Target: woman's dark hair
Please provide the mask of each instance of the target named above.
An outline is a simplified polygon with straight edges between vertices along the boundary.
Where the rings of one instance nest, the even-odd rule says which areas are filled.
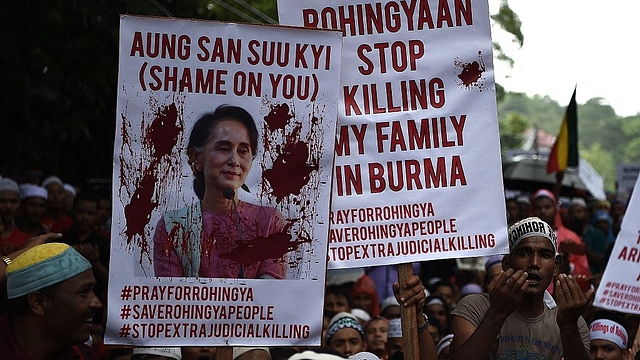
[[[247,128],[252,154],[255,157],[257,151],[258,141],[258,131],[252,116],[244,109],[240,107],[224,104],[219,106],[212,112],[208,112],[200,116],[196,121],[191,131],[187,147],[187,152],[190,156],[190,152],[193,148],[199,152],[210,138],[213,131],[220,122],[227,120],[238,121]],[[204,195],[205,185],[203,171],[197,171],[194,181],[194,190],[198,198],[202,199]]]

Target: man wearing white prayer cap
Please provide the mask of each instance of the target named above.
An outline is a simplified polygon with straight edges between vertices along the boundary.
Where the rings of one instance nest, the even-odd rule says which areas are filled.
[[[75,187],[72,185],[68,183],[64,183],[63,185],[64,191],[65,189],[65,194],[63,202],[63,207],[65,211],[65,212],[70,213],[73,209],[74,200],[77,195],[77,191]]]
[[[132,360],[182,360],[181,349],[178,347],[139,347],[133,349]]]
[[[5,255],[10,253],[23,247],[29,236],[16,226],[17,215],[20,204],[19,186],[14,180],[7,178],[2,178],[0,181],[0,219],[3,223],[3,230],[0,234],[0,255]]]
[[[351,309],[351,314],[355,316],[358,320],[362,326],[371,319],[371,316],[365,310],[358,308],[355,308]]]
[[[503,258],[502,267],[503,271],[493,278],[489,286],[489,293],[466,295],[458,304],[451,317],[454,337],[450,347],[450,359],[457,360],[499,358],[565,360],[589,360],[589,329],[581,315],[588,305],[594,291],[583,292],[573,277],[563,274],[558,275],[558,264],[555,258],[558,243],[555,232],[548,223],[536,217],[530,217],[519,221],[510,227],[508,232],[509,254]],[[556,275],[556,304],[545,301],[547,288]]]
[[[589,225],[589,217],[588,210],[586,202],[583,198],[579,197],[575,197],[571,199],[567,215],[569,223],[568,227],[573,231],[582,237],[584,235]]]
[[[400,309],[400,305],[394,295],[383,300],[381,307],[381,315],[387,319],[399,318],[401,313]]]
[[[266,347],[233,347],[232,356],[232,360],[271,360],[271,355],[269,349]]]
[[[73,224],[73,220],[65,213],[64,206],[64,202],[66,194],[62,180],[56,176],[49,176],[43,180],[41,185],[48,190],[47,210],[43,219],[43,227],[48,231],[58,233],[62,233],[68,231]]]
[[[43,187],[33,184],[23,184],[19,186],[21,202],[21,215],[17,223],[18,227],[30,237],[46,233],[46,232],[42,225],[42,218],[46,210],[46,204],[48,196],[47,190]]]
[[[367,346],[364,331],[357,318],[350,313],[344,312],[340,312],[333,317],[329,323],[326,335],[326,344],[346,357],[365,350]]]
[[[397,352],[402,352],[402,344],[403,346],[402,337],[402,327],[400,318],[390,319],[389,326],[389,330],[387,334],[387,342],[386,347],[387,353],[390,357]]]

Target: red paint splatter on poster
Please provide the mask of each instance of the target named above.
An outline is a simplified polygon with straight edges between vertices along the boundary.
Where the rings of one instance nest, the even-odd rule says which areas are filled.
[[[160,106],[153,112],[151,121],[147,123],[143,120],[140,124],[140,137],[132,136],[132,124],[123,114],[122,135],[123,140],[120,155],[121,164],[120,173],[120,187],[129,194],[129,203],[123,204],[126,224],[125,232],[127,245],[137,244],[141,250],[141,256],[149,253],[149,243],[145,229],[149,222],[152,212],[160,205],[158,189],[168,184],[175,181],[169,170],[176,167],[175,152],[183,134],[184,126],[176,104],[172,103],[164,106]],[[141,150],[134,150],[139,142]]]
[[[281,258],[287,253],[295,250],[302,244],[311,240],[292,241],[292,235],[288,233],[292,224],[288,224],[282,231],[271,234],[268,237],[258,236],[251,240],[243,242],[228,253],[219,255],[222,258],[227,259],[243,265],[248,266],[264,260]]]
[[[261,137],[264,151],[262,155],[262,180],[259,195],[271,204],[275,204],[292,226],[289,232],[291,240],[288,245],[314,242],[317,236],[314,231],[318,224],[317,217],[317,206],[320,200],[320,192],[330,184],[319,178],[319,162],[324,149],[324,140],[323,119],[318,116],[318,111],[312,103],[310,112],[303,111],[303,116],[298,116],[294,107],[285,103],[270,103],[266,101],[262,103],[268,110]],[[300,246],[290,251],[287,257],[288,267],[301,273],[309,270],[303,264],[306,257],[312,255],[314,246]]]
[[[267,169],[263,173],[264,178],[268,181],[272,189],[272,194],[276,199],[280,203],[282,199],[290,195],[300,195],[302,188],[309,182],[311,171],[318,171],[318,164],[308,164],[309,152],[309,148],[307,144],[301,141],[284,144],[283,151],[276,159],[271,169]]]
[[[155,116],[144,138],[144,142],[148,148],[153,148],[152,161],[158,161],[164,156],[170,155],[177,144],[178,138],[183,130],[183,125],[177,122],[178,116],[177,108],[175,104],[170,104],[156,112]]]
[[[290,120],[294,117],[294,114],[290,114],[290,109],[288,104],[285,103],[283,104],[273,106],[271,110],[268,115],[263,118],[271,131],[275,131],[277,129],[285,129]]]
[[[483,75],[486,69],[482,57],[482,53],[478,51],[478,60],[467,63],[463,63],[461,60],[457,59],[453,62],[461,71],[458,75],[458,77],[461,81],[463,86],[469,88],[475,86],[479,86],[478,82]]]

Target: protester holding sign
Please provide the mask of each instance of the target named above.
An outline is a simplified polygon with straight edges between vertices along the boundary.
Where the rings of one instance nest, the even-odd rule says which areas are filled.
[[[265,258],[257,260],[245,252],[254,251],[271,236],[282,232],[285,226],[282,215],[276,209],[239,201],[237,191],[243,184],[249,173],[258,145],[258,131],[251,115],[241,107],[222,105],[213,112],[202,115],[196,122],[190,135],[187,152],[195,176],[194,189],[200,201],[166,214],[159,220],[154,237],[154,267],[156,276],[186,277],[247,278],[284,278],[284,258]]]
[[[450,350],[451,359],[532,358],[566,360],[589,359],[589,340],[588,327],[581,315],[585,310],[594,291],[583,292],[571,275],[558,274],[558,264],[555,259],[558,241],[553,228],[539,218],[529,217],[516,223],[508,230],[510,254],[505,256],[502,263],[504,271],[494,277],[489,286],[489,294],[472,294],[463,298],[452,313],[452,322],[454,337]],[[545,290],[556,275],[556,305]]]

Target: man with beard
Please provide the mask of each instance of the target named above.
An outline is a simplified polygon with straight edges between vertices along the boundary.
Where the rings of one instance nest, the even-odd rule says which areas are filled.
[[[569,222],[568,227],[577,234],[582,237],[585,233],[588,227],[589,223],[588,219],[589,215],[586,203],[584,199],[580,197],[575,197],[571,199],[570,204],[568,211],[568,218]]]
[[[101,310],[101,303],[92,291],[95,283],[90,263],[76,251],[67,245],[60,243],[48,243],[32,247],[14,258],[3,257],[0,270],[0,279],[4,283],[6,271],[7,313],[0,316],[0,359],[59,360],[98,359],[94,351],[83,343],[89,340],[93,316]]]
[[[536,217],[531,217],[520,221],[509,228],[509,253],[502,260],[503,271],[494,278],[489,286],[489,294],[472,294],[463,298],[452,313],[453,341],[450,348],[450,359],[493,359],[497,358],[567,360],[589,360],[589,329],[581,315],[589,303],[593,290],[584,293],[571,275],[558,274],[558,264],[555,259],[557,240],[555,232],[547,223]],[[546,290],[555,276],[559,276],[556,282],[556,304]]]
[[[563,225],[559,213],[556,198],[552,192],[546,189],[539,189],[532,195],[532,209],[533,215],[544,221],[554,229],[557,239],[557,251],[563,253],[564,264],[560,264],[563,273],[568,273],[580,279],[590,279],[591,273],[584,242],[577,234]]]

